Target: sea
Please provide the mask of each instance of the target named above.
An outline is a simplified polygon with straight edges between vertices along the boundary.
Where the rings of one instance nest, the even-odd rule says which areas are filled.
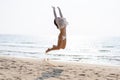
[[[3,56],[10,56],[14,57],[29,58],[43,59],[48,58],[51,60],[57,61],[68,62],[76,62],[83,63],[94,64],[105,65],[120,66],[120,37],[118,36],[107,36],[103,37],[87,36],[67,36],[67,41],[66,48],[64,49],[52,51],[46,54],[45,52],[47,49],[53,47],[51,46],[57,44],[57,36],[34,36],[18,35],[0,34],[0,55]]]

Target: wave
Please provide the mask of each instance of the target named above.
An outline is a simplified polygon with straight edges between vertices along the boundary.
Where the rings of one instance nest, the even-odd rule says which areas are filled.
[[[24,51],[20,51],[8,50],[0,50],[0,53],[8,52],[9,53],[19,53],[32,54],[38,54],[40,52],[30,52]]]

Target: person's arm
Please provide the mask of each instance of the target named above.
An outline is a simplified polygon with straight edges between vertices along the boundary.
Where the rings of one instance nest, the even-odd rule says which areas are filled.
[[[57,18],[56,11],[55,12],[55,7],[52,6],[53,10],[53,11],[55,18]]]
[[[59,11],[60,16],[63,17],[61,10],[59,7],[57,7]]]

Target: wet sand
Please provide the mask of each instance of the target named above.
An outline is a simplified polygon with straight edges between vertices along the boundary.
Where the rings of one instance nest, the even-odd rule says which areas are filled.
[[[18,58],[6,56],[0,56],[0,80],[120,80],[120,66],[109,66],[97,65],[87,64],[67,62],[51,61],[47,61],[38,59],[22,58]]]

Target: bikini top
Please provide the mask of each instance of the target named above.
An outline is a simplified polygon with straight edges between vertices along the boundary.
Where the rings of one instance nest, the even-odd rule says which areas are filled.
[[[67,26],[68,24],[68,23],[65,18],[58,17],[55,19],[57,26],[58,24],[58,28],[61,29]]]

